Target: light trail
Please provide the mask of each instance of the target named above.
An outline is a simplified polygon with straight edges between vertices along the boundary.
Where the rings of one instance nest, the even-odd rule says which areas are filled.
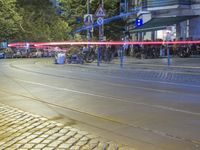
[[[95,41],[87,42],[89,41],[73,41],[55,42],[29,42],[28,41],[29,45],[34,47],[51,46],[55,46],[76,45],[125,45],[123,44],[132,45],[168,45],[181,44],[179,45],[185,44],[183,45],[190,44],[200,44],[200,40],[195,40],[197,41],[105,41],[101,42]],[[28,42],[15,42],[17,43],[11,43],[7,45],[10,47],[23,47]]]

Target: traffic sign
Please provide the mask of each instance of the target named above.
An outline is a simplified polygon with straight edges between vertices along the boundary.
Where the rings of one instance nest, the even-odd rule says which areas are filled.
[[[138,27],[142,25],[143,25],[143,19],[136,18],[135,24],[137,28]]]
[[[104,8],[100,5],[96,11],[95,14],[96,17],[102,17],[106,16],[106,14]]]
[[[94,24],[93,23],[93,18],[92,14],[85,14],[84,17],[84,24],[89,26],[90,25]]]
[[[103,25],[104,21],[105,20],[101,17],[100,16],[97,20],[97,24],[99,25]]]

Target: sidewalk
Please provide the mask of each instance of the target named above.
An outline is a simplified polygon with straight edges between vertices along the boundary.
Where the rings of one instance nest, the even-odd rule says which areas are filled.
[[[118,144],[88,133],[87,132],[76,129],[69,126],[65,126],[57,122],[51,121],[46,118],[26,112],[20,110],[0,103],[0,149],[13,150],[72,150],[135,150],[120,144]]]

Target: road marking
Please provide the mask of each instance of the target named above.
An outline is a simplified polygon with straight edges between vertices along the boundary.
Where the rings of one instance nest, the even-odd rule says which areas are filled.
[[[169,90],[158,89],[150,88],[143,87],[139,86],[134,86],[124,85],[116,83],[110,83],[108,84],[120,87],[131,87],[135,89],[139,89],[151,91],[166,93],[166,92],[169,93],[177,93],[177,92]],[[156,83],[167,84],[171,85],[169,84],[175,84],[175,83],[173,83],[161,81],[144,80],[142,79],[129,79],[121,77],[116,77],[108,75],[104,75],[104,76],[113,78],[117,79],[130,80],[134,81],[149,82]],[[44,73],[35,71],[29,70],[22,68],[14,66],[10,66],[16,69],[20,69],[21,70],[35,73],[40,74],[51,76],[60,77],[65,77],[63,76],[57,75]],[[76,80],[80,80],[80,78],[71,77],[71,76],[68,78]],[[198,88],[200,87],[200,86],[192,85],[188,85],[188,84],[186,85],[191,87],[194,86]],[[83,74],[88,75],[92,75],[85,72],[80,72]],[[93,79],[89,78],[91,79],[84,79],[85,82],[86,81],[90,81]],[[72,71],[68,70],[64,70],[70,73],[72,73]],[[103,81],[101,81],[101,83],[106,83],[106,84],[109,82]],[[176,84],[176,85],[180,85],[181,84],[182,86],[182,83],[176,83]],[[81,79],[82,80],[83,82],[83,79]],[[188,93],[187,95],[189,95]]]
[[[170,67],[175,68],[189,69],[200,69],[200,67],[196,66],[175,66],[171,65]],[[163,65],[149,64],[133,64],[136,65],[143,66],[141,65],[145,66],[158,67],[167,67],[167,65]]]
[[[137,79],[129,79],[122,77],[115,77],[110,75],[106,75],[104,74],[105,77],[109,77],[117,79],[122,79],[136,81],[146,82],[157,83],[163,84],[174,85],[180,86],[191,87],[200,88],[200,85],[194,85],[190,84],[178,83],[170,82],[170,81],[168,82],[151,80]],[[10,67],[14,67],[13,68],[22,70],[36,73],[40,73],[41,72],[36,72],[22,68],[21,68],[17,66],[13,65]],[[82,72],[82,74],[87,74],[89,73]],[[47,75],[49,74],[42,73],[41,74]],[[50,74],[48,75],[52,75],[54,74]],[[91,75],[90,73],[89,75]]]
[[[14,80],[30,84],[35,85],[43,86],[46,87],[58,90],[72,92],[72,93],[76,93],[86,95],[102,98],[110,99],[122,102],[133,103],[138,105],[142,105],[144,106],[156,108],[160,109],[164,109],[165,110],[178,112],[188,114],[200,116],[200,113],[193,112],[185,110],[178,109],[170,107],[168,107],[160,105],[153,105],[140,102],[135,102],[123,99],[122,101],[122,99],[110,96],[106,96],[97,94],[90,93],[76,90],[70,89],[59,87],[54,86],[41,83],[29,81],[18,79],[14,79]]]
[[[131,79],[129,80],[138,81],[146,82],[157,83],[164,84],[173,85],[182,86],[191,87],[200,88],[200,85],[195,85],[180,83],[174,83],[170,82],[158,81],[147,80],[139,79]]]
[[[181,83],[177,83],[171,82],[159,81],[151,80],[145,79],[147,80],[141,79],[129,79],[122,77],[116,77],[108,75],[104,75],[104,76],[111,77],[117,79],[122,79],[127,80],[138,81],[145,82],[158,83],[162,84],[175,85],[182,86],[191,87],[200,88],[200,85],[196,85]]]

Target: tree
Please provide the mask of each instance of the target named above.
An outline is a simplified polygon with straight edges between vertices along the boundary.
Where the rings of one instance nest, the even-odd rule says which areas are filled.
[[[69,34],[71,30],[66,22],[56,14],[55,10],[52,6],[50,2],[47,0],[33,0],[29,1],[25,0],[18,0],[17,2],[17,6],[19,13],[23,18],[21,26],[21,31],[18,35],[17,39],[21,41],[60,41],[66,40],[70,38]]]
[[[87,9],[86,4],[86,0],[58,0],[59,4],[58,8],[57,9],[61,11],[61,12],[60,16],[69,24],[69,28],[71,28],[72,33],[74,29],[78,28],[78,27],[83,25],[83,17],[85,13],[86,15]],[[77,35],[73,35],[73,39],[77,40],[76,39],[78,38],[79,40],[84,38],[85,37],[78,33]]]
[[[75,29],[84,25],[83,18],[84,14],[87,14],[87,0],[59,0],[61,5],[57,8],[54,8],[51,3],[47,0],[0,0],[0,38],[4,39],[8,39],[14,41],[60,41],[71,39],[85,39],[86,35],[86,31],[80,33],[72,36],[72,34]],[[125,21],[123,20],[119,20],[107,24],[104,26],[105,34],[108,39],[115,39],[119,38],[122,32],[121,28],[115,28],[118,26],[123,26]],[[107,17],[111,17],[119,14],[119,2],[117,1],[104,0],[104,7],[106,11]],[[91,14],[94,14],[99,5],[99,0],[90,0],[91,4],[90,11]],[[98,39],[98,27],[94,31],[94,38]],[[62,13],[60,15],[56,14],[56,10],[58,10]]]
[[[19,31],[20,29],[20,24],[22,20],[22,17],[17,13],[16,8],[16,0],[0,0],[0,36],[1,40],[4,40],[13,39]]]
[[[81,23],[77,23],[76,19],[77,17],[81,17],[83,18],[84,14],[87,14],[87,0],[59,0],[60,4],[59,9],[61,9],[63,13],[61,15],[69,24],[69,26],[73,28],[73,30],[80,27],[84,25],[83,19],[82,19]],[[104,30],[109,32],[105,32],[107,39],[119,39],[120,35],[122,35],[124,30],[123,29],[123,28],[116,28],[116,26],[121,26],[123,27],[125,24],[125,20],[119,20],[108,23],[104,26]],[[104,0],[104,8],[106,11],[106,17],[104,18],[107,18],[115,16],[119,14],[119,1],[115,0],[117,1]],[[96,10],[98,7],[100,3],[100,0],[90,0],[90,12],[91,14],[95,14]],[[94,30],[94,34],[92,35],[97,35],[92,38],[97,39],[98,39],[98,28],[95,28]],[[85,34],[84,37],[86,37],[86,31],[82,31],[81,33]],[[94,15],[94,20],[98,19],[97,18],[96,19]]]

